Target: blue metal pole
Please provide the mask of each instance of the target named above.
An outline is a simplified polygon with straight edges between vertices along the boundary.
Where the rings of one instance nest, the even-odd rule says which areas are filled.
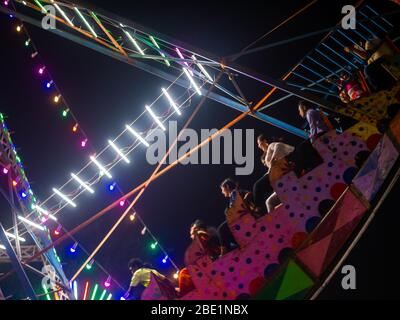
[[[360,64],[364,65],[365,63],[362,59],[351,51],[350,54],[358,61],[359,61]],[[343,48],[347,47],[341,42],[332,36],[330,38],[336,42],[337,44]]]
[[[309,78],[302,75],[297,72],[291,72],[295,75],[311,83],[312,85],[312,83],[316,83],[317,86],[325,90],[328,90],[329,93],[329,88],[326,87],[318,83],[317,83],[311,79],[309,79]],[[328,92],[324,92],[325,95]]]
[[[358,66],[357,66],[350,61],[342,55],[337,52],[333,49],[324,43],[322,45],[336,55],[345,61],[356,69],[359,69]]]
[[[366,9],[367,8],[371,11],[378,17],[384,21],[389,25],[392,27],[393,27],[393,24],[392,24],[386,19],[380,15],[379,14],[378,12],[377,12],[368,5],[366,5]]]
[[[13,266],[19,278],[23,288],[28,297],[32,300],[37,300],[36,295],[32,286],[24,270],[22,265],[15,252],[6,234],[2,224],[0,222],[0,239],[5,248]]]
[[[352,73],[346,69],[344,68],[338,63],[331,58],[329,57],[324,53],[318,49],[314,50],[321,55],[329,61],[336,65],[337,67],[342,68],[343,68],[344,71],[351,75],[352,75]]]
[[[332,74],[329,76],[336,75],[338,78],[337,72],[334,71],[330,69],[316,60],[310,56],[305,57],[310,60],[319,66],[330,72]],[[339,72],[343,69],[345,68],[342,68],[344,67],[340,68],[338,72]]]
[[[371,18],[361,11],[358,12],[364,17],[368,19],[382,31],[386,34],[387,32],[387,30],[375,21],[373,20],[375,19]]]

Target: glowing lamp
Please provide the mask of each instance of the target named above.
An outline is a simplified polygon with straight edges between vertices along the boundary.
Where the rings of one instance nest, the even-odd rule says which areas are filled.
[[[66,118],[68,116],[69,110],[70,109],[65,109],[64,111],[63,109],[62,116],[64,118]]]
[[[53,81],[50,81],[46,83],[46,88],[49,89],[50,89],[53,83]]]
[[[18,183],[17,183],[14,179],[12,183],[14,187],[16,187]]]
[[[77,241],[70,249],[71,254],[72,253],[75,253],[77,249],[78,245]]]
[[[21,196],[24,200],[27,196],[27,194],[25,192],[21,192]]]
[[[86,268],[87,270],[91,270],[93,266],[94,260],[91,260],[86,266]]]
[[[179,272],[176,272],[173,276],[174,279],[178,279],[179,275]]]
[[[54,229],[54,234],[55,236],[59,236],[61,231],[61,227],[62,228],[60,224],[55,231]]]
[[[123,200],[121,202],[120,200],[120,205],[122,208],[125,204],[125,201]]]
[[[154,250],[157,248],[158,243],[156,242],[157,243],[152,243],[151,245],[151,249]]]
[[[17,26],[16,30],[17,32],[21,32],[22,30],[22,26],[18,25],[20,26]]]
[[[169,257],[167,255],[162,261],[163,264],[166,264],[168,260]]]
[[[109,191],[114,191],[116,186],[116,183],[113,183],[108,186]]]
[[[78,124],[75,124],[73,128],[72,129],[73,133],[76,133],[78,129]]]
[[[3,172],[6,176],[8,174],[9,170],[7,168],[3,168]]]
[[[84,140],[82,140],[81,143],[81,147],[84,148],[86,147],[88,140],[86,139]]]
[[[108,276],[107,280],[104,282],[104,286],[107,288],[109,288],[111,285],[111,279],[112,281],[111,276]]]
[[[41,67],[40,67],[38,71],[39,75],[43,75],[46,68],[45,66]]]
[[[61,97],[62,96],[58,95],[54,97],[54,101],[55,103],[59,103]]]
[[[135,214],[131,214],[130,217],[130,221],[134,221],[135,219]]]

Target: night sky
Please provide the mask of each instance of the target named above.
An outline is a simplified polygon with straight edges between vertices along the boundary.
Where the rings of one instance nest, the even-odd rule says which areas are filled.
[[[103,148],[108,140],[121,132],[125,124],[142,112],[145,104],[153,101],[158,96],[160,87],[167,85],[165,81],[32,26],[26,25],[40,52],[40,60],[30,59],[30,50],[24,47],[25,38],[15,32],[17,22],[0,13],[1,64],[0,111],[7,116],[6,120],[13,133],[12,138],[17,146],[33,189],[39,199],[46,199],[51,193],[51,189],[62,185],[69,177],[70,172],[79,170],[86,163],[90,154]],[[280,1],[212,2],[100,1],[90,0],[92,4],[219,56],[236,53],[310,1]],[[224,221],[224,212],[227,202],[220,193],[219,186],[223,179],[234,175],[235,166],[230,165],[178,166],[152,184],[134,207],[179,267],[183,265],[183,254],[190,241],[188,232],[190,224],[199,217],[208,224],[217,226]],[[368,231],[348,260],[359,270],[358,291],[344,292],[340,287],[340,279],[334,278],[321,297],[326,299],[341,298],[386,298],[391,296],[387,269],[390,265],[389,244],[395,241],[387,220],[391,213],[390,206],[396,196],[392,195],[386,202]],[[161,266],[162,253],[150,250],[151,238],[139,235],[142,227],[128,220],[121,225],[95,258],[126,288],[129,280],[127,265],[129,259],[136,256],[148,261],[167,275],[172,275],[171,265]],[[283,75],[317,44],[321,36],[314,37],[237,60],[241,64],[277,79]],[[342,6],[355,1],[320,1],[297,18],[258,44],[265,44],[333,26],[340,20]],[[38,61],[44,62],[90,140],[90,147],[84,150],[79,147],[79,138],[71,132],[71,122],[61,119],[60,111],[51,101],[53,94],[44,89],[43,81],[35,72]],[[68,229],[72,229],[118,198],[118,194],[107,192],[107,180],[97,185],[95,196],[85,195],[78,199],[78,209],[64,209],[59,220]],[[128,166],[122,164],[113,170],[114,179],[126,193],[144,181],[155,168],[146,163],[143,148],[132,153],[132,164]],[[238,112],[208,100],[190,127],[196,129],[219,128],[237,116]],[[77,239],[91,252],[123,211],[117,208],[77,235]],[[298,144],[300,139],[252,118],[246,118],[234,128],[254,128],[256,132],[281,137],[289,144]],[[297,113],[296,100],[289,100],[270,109],[267,113],[299,127],[303,124]],[[86,257],[81,251],[75,258],[67,254],[68,247],[74,243],[70,239],[58,247],[67,277],[71,277]],[[238,178],[243,187],[249,190],[265,169],[257,162],[253,175]],[[79,281],[105,279],[107,275],[95,269],[91,274],[84,272]],[[267,91],[247,86],[242,89],[249,94],[249,100],[255,101]],[[2,220],[9,223],[6,202],[0,200]],[[199,100],[194,98],[191,108],[187,109],[180,123],[182,125]],[[393,9],[393,5],[387,1],[382,1],[385,10]],[[261,155],[256,151],[256,160]]]

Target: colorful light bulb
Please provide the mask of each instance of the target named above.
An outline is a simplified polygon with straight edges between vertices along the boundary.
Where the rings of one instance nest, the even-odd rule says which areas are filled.
[[[16,29],[17,32],[21,32],[22,30],[22,26],[20,25],[19,24],[16,28]]]
[[[55,236],[59,236],[61,232],[62,227],[61,226],[60,224],[55,231],[54,229],[54,234]]]
[[[70,248],[70,252],[72,253],[76,253],[77,247],[78,247],[78,243],[77,242]]]
[[[66,118],[67,117],[69,113],[69,109],[65,109],[64,111],[63,109],[62,116],[64,118]]]
[[[58,95],[54,97],[54,101],[55,103],[59,103],[61,96],[62,95]]]
[[[120,202],[120,207],[123,207],[125,205],[125,201],[123,200],[121,201]]]
[[[46,88],[49,89],[50,89],[53,84],[53,80],[50,81],[46,83]]]
[[[81,143],[81,147],[84,148],[88,145],[87,144],[88,140],[86,139],[84,140],[82,140]]]
[[[6,176],[8,174],[9,170],[7,168],[3,168],[3,172]]]
[[[72,129],[72,132],[75,133],[77,132],[79,125],[77,124],[76,123]]]
[[[94,260],[91,260],[86,266],[86,268],[87,270],[91,270],[93,266]]]
[[[39,75],[43,75],[46,68],[44,65],[42,68],[41,66],[38,70]]]
[[[107,288],[109,288],[111,285],[111,279],[112,281],[111,276],[108,276],[107,280],[104,282],[104,286]]]
[[[151,244],[151,249],[154,250],[157,248],[158,243],[156,242]]]

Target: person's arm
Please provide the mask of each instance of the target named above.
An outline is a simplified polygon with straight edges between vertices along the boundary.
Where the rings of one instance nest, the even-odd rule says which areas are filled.
[[[265,165],[266,165],[268,169],[270,169],[272,160],[273,160],[274,155],[275,151],[275,147],[276,145],[277,144],[273,143],[269,145],[265,158]]]
[[[316,133],[317,128],[316,127],[316,121],[315,116],[313,110],[309,111],[308,111],[306,115],[307,122],[309,123],[310,129],[310,138],[314,137]]]

